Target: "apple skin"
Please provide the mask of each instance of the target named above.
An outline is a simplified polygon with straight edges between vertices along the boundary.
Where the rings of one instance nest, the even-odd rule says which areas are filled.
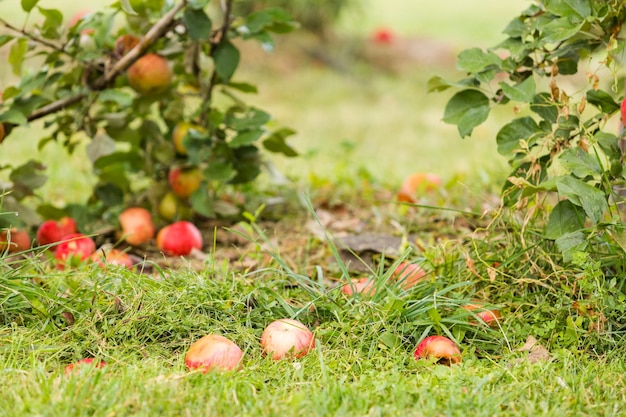
[[[140,58],[128,68],[127,73],[128,82],[133,89],[143,96],[156,96],[164,93],[170,88],[173,77],[173,73],[167,60],[159,55],[153,53],[149,53]]]
[[[102,267],[106,267],[108,265],[114,265],[123,266],[130,269],[134,268],[134,263],[130,256],[125,252],[114,248],[103,254],[103,251],[99,250],[95,252],[91,255],[91,259]]]
[[[241,360],[243,356],[242,350],[233,342],[221,335],[210,334],[203,337],[192,344],[185,356],[185,364],[188,369],[202,369],[204,374],[211,370],[225,371],[238,370],[241,366]]]
[[[360,294],[364,296],[373,296],[376,291],[375,281],[371,278],[364,278],[352,279],[351,283],[347,283],[343,285],[341,289],[342,293],[346,295],[351,296],[355,294]]]
[[[481,304],[477,302],[478,303],[471,303],[463,306],[463,308],[469,311],[481,310],[473,313],[481,320],[486,324],[490,326],[497,326],[498,321],[501,319],[501,315],[500,311],[495,309],[491,310],[485,309]],[[470,317],[470,321],[471,319],[474,317]]]
[[[372,39],[375,43],[384,44],[389,44],[393,43],[395,36],[393,32],[388,28],[380,28],[376,30],[375,30],[373,34]]]
[[[0,230],[0,256],[8,249],[8,253],[16,253],[20,252],[25,251],[31,248],[31,242],[29,234],[24,230],[13,228],[6,230]]]
[[[157,247],[166,254],[172,256],[185,256],[192,252],[193,249],[201,250],[203,243],[202,236],[199,230],[193,223],[186,221],[178,221],[166,226],[159,231],[157,235],[156,242]]]
[[[153,223],[151,214],[147,209],[140,207],[130,207],[121,212],[118,218],[122,230],[121,235],[125,241],[131,245],[136,246],[146,243],[153,239],[156,231]]]
[[[625,128],[626,126],[626,98],[624,98],[621,103],[620,109],[621,115],[622,124]]]
[[[139,44],[139,38],[133,35],[126,34],[118,37],[116,40],[114,48],[114,54],[118,59],[122,57]]]
[[[85,358],[73,363],[66,366],[64,372],[66,376],[74,372],[78,372],[82,367],[87,366],[92,366],[100,369],[106,366],[108,362],[94,359],[96,358]]]
[[[163,197],[159,203],[158,210],[160,216],[169,221],[180,220],[187,220],[191,218],[193,214],[193,210],[183,202],[172,192],[168,192]]]
[[[55,257],[57,261],[57,267],[62,268],[66,265],[74,266],[90,258],[96,249],[95,242],[89,237],[80,233],[76,233],[65,236],[62,241],[59,242],[55,250]]]
[[[63,217],[57,221],[53,220],[47,220],[41,223],[37,230],[36,237],[37,243],[40,245],[50,245],[59,242],[67,235],[77,233],[77,226],[75,220],[70,217]]]
[[[399,283],[402,288],[406,290],[425,280],[427,275],[426,271],[418,265],[407,262],[401,262],[396,268],[392,274],[392,278]]]
[[[180,167],[174,167],[170,169],[168,176],[168,182],[172,191],[179,197],[184,199],[190,197],[193,192],[200,188],[202,181],[202,174],[198,168],[194,168],[184,169]]]
[[[185,121],[177,123],[172,132],[172,137],[173,143],[177,153],[181,155],[186,155],[188,154],[187,150],[184,145],[183,142],[190,130],[195,130],[199,132],[206,133],[206,129],[202,126],[193,124]]]
[[[271,323],[266,327],[261,336],[260,343],[263,348],[264,352],[274,360],[280,360],[286,358],[300,358],[306,355],[311,349],[315,347],[315,339],[312,332],[302,323],[296,320],[286,318],[277,320]]]
[[[423,359],[436,358],[438,363],[447,365],[456,364],[461,361],[461,352],[455,343],[447,337],[441,336],[429,336],[422,340],[415,350],[414,354],[415,360]]]
[[[442,180],[437,174],[431,173],[424,173],[420,172],[418,173],[414,173],[406,177],[403,182],[397,195],[397,199],[401,202],[416,203],[418,195],[434,191],[442,186]]]

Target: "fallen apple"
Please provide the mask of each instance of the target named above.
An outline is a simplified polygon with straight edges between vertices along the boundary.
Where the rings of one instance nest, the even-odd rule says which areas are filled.
[[[437,190],[442,186],[442,180],[438,175],[433,173],[423,173],[414,173],[406,177],[403,182],[397,195],[397,200],[403,202],[416,203],[420,195]]]
[[[153,53],[149,53],[140,58],[128,68],[127,73],[128,81],[131,87],[140,94],[146,96],[153,96],[162,94],[169,89],[173,78],[173,73],[167,60],[159,55]]]
[[[501,314],[499,310],[493,309],[485,309],[483,305],[478,302],[474,303],[471,303],[463,306],[463,308],[474,313],[475,316],[486,324],[490,326],[496,326],[498,322],[501,318]]]
[[[193,223],[186,221],[179,221],[166,226],[159,231],[157,235],[156,242],[157,247],[167,255],[180,256],[188,255],[194,249],[201,250],[203,245],[202,236],[198,228]]]
[[[65,236],[57,245],[55,251],[55,257],[57,261],[57,266],[61,268],[67,265],[70,266],[76,266],[82,262],[90,258],[96,249],[95,242],[90,237],[80,233],[76,233]]]
[[[197,168],[190,168],[184,169],[180,167],[174,167],[170,169],[168,176],[168,182],[172,191],[179,197],[184,199],[190,197],[193,192],[200,188],[202,181],[202,172]]]
[[[31,248],[31,242],[29,234],[24,230],[13,228],[9,229],[0,230],[0,255],[6,252],[11,253],[16,253],[25,251]]]
[[[85,358],[73,363],[66,366],[64,372],[66,376],[74,372],[78,372],[82,368],[88,366],[101,369],[107,365],[107,362],[101,360],[97,360],[94,358]]]
[[[148,242],[155,236],[155,227],[153,223],[151,214],[147,209],[140,207],[130,207],[121,212],[118,218],[121,228],[121,237],[128,243],[134,246],[137,246]]]
[[[189,131],[194,130],[202,133],[206,133],[204,127],[184,121],[177,123],[172,133],[172,137],[175,149],[179,154],[183,155],[187,155],[187,150],[184,145],[183,142],[187,135],[188,135]]]
[[[441,336],[428,336],[420,342],[415,350],[414,355],[416,359],[426,359],[435,358],[437,363],[447,365],[456,364],[461,361],[461,352],[455,343],[447,337]]]
[[[392,278],[404,289],[408,289],[414,286],[418,283],[425,280],[427,275],[426,271],[419,265],[407,262],[401,262],[396,268],[392,274]]]
[[[228,371],[238,369],[241,365],[243,354],[242,350],[233,342],[221,335],[210,334],[203,337],[192,344],[185,356],[185,364],[188,369],[201,369],[205,373],[211,370]]]
[[[271,323],[266,327],[261,336],[260,343],[265,353],[275,360],[279,360],[285,358],[300,358],[307,354],[315,345],[315,339],[313,334],[305,325],[298,321],[291,319],[280,319]]]
[[[75,220],[70,217],[63,217],[57,221],[53,220],[47,220],[41,223],[37,230],[36,237],[37,243],[40,245],[50,245],[59,242],[66,236],[72,234],[77,233],[77,226]]]
[[[355,294],[361,294],[365,296],[371,296],[375,294],[376,290],[375,282],[373,278],[368,278],[364,278],[352,279],[350,283],[344,284],[341,289],[342,293],[351,296]]]
[[[98,250],[91,255],[91,259],[95,262],[101,266],[112,265],[116,265],[123,266],[130,269],[134,267],[134,262],[128,253],[115,248],[113,248],[106,252],[102,250]]]

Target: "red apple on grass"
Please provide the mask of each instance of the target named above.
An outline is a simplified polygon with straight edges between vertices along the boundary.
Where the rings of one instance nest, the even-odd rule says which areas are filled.
[[[25,251],[31,248],[31,242],[30,237],[26,231],[15,228],[11,228],[7,230],[0,230],[0,255],[8,251],[8,253],[16,253]]]
[[[95,241],[88,236],[78,233],[65,236],[62,241],[57,244],[55,251],[55,257],[57,261],[57,265],[60,269],[67,265],[71,266],[75,266],[84,261],[90,258],[96,249]]]
[[[119,221],[122,231],[122,236],[126,242],[134,246],[143,244],[151,240],[155,234],[155,227],[152,221],[152,217],[149,211],[144,208],[138,207],[131,207],[124,210],[119,216]]]
[[[55,220],[47,220],[41,223],[37,231],[36,238],[38,245],[48,245],[59,242],[66,236],[72,234],[77,233],[77,226],[75,220],[70,217],[63,217],[57,221]]]
[[[211,370],[226,371],[234,370],[240,367],[243,354],[242,350],[233,342],[223,336],[213,334],[209,334],[194,342],[190,347],[185,357],[185,364],[188,369],[201,369],[205,373]]]
[[[417,347],[414,353],[415,359],[426,359],[435,358],[437,363],[448,365],[460,363],[461,359],[461,352],[455,343],[447,337],[441,336],[429,336],[422,340]]]
[[[485,309],[483,305],[478,302],[474,303],[471,303],[463,306],[463,308],[474,313],[478,319],[482,320],[486,324],[490,326],[497,326],[498,321],[502,318],[499,310],[495,310]]]
[[[161,56],[154,53],[149,53],[140,58],[128,68],[127,73],[128,82],[133,89],[143,96],[155,96],[165,93],[170,87],[173,77],[173,73],[167,60]]]
[[[168,175],[168,182],[173,192],[179,197],[184,199],[190,197],[193,192],[200,188],[202,181],[202,174],[198,168],[189,168],[185,169],[180,167],[172,167]]]
[[[194,249],[201,250],[203,245],[202,236],[198,228],[193,223],[186,221],[178,221],[162,228],[157,234],[156,243],[158,248],[168,255],[181,256],[188,255]]]
[[[126,266],[124,267],[131,269],[134,265],[133,261],[128,253],[115,248],[113,248],[106,252],[99,250],[95,252],[91,255],[91,259],[95,262],[101,266],[112,265]]]
[[[366,296],[370,296],[374,295],[376,291],[376,287],[374,278],[364,278],[352,279],[350,283],[344,284],[341,289],[342,293],[351,296],[355,294],[360,294]]]
[[[408,289],[414,286],[418,283],[425,280],[427,275],[426,271],[419,265],[407,262],[401,262],[396,268],[392,274],[392,278],[404,289]]]
[[[313,333],[302,323],[296,320],[290,319],[280,319],[271,323],[266,327],[261,336],[260,343],[265,353],[275,360],[279,360],[285,358],[300,358],[307,354],[315,345],[315,339]]]
[[[83,367],[91,366],[95,368],[102,368],[107,365],[107,362],[94,359],[96,358],[84,358],[74,363],[70,364],[65,367],[65,375],[68,375],[74,372],[78,372]]]

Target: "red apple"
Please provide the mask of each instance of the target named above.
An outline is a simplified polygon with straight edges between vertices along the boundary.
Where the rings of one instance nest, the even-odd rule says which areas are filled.
[[[152,217],[149,211],[144,208],[138,207],[131,207],[124,210],[119,216],[119,222],[122,229],[122,236],[127,243],[135,246],[143,244],[151,240],[155,234],[155,227],[152,221]]]
[[[624,98],[621,104],[621,118],[623,126],[625,126],[626,128],[626,98]]]
[[[57,262],[57,266],[61,268],[66,265],[75,266],[81,262],[90,258],[96,249],[95,241],[84,234],[76,233],[65,236],[61,242],[56,246],[55,255]]]
[[[53,220],[47,220],[42,223],[37,230],[36,238],[38,245],[48,245],[59,242],[66,236],[72,234],[77,233],[77,226],[75,220],[70,217],[64,217],[57,221]]]
[[[351,283],[347,283],[341,287],[342,294],[343,293],[350,296],[356,294],[361,294],[365,296],[371,296],[375,294],[376,290],[375,282],[373,278],[361,278],[357,279],[352,279]]]
[[[418,172],[410,175],[405,178],[397,195],[397,200],[403,202],[416,203],[420,195],[434,191],[441,187],[442,181],[438,175],[433,173],[426,173]]]
[[[486,324],[490,326],[496,326],[498,322],[501,318],[500,310],[492,310],[486,309],[479,303],[472,303],[463,306],[464,309],[474,312],[477,318],[481,320]],[[481,311],[474,311],[479,310]]]
[[[127,73],[128,81],[131,87],[140,94],[146,96],[153,96],[165,93],[170,87],[173,77],[173,73],[167,60],[159,55],[153,53],[149,53],[140,58],[128,68]]]
[[[241,364],[241,360],[243,356],[243,352],[236,344],[225,337],[219,335],[209,334],[194,342],[190,347],[185,357],[185,364],[188,369],[195,369],[200,368],[205,373],[212,370],[228,371],[238,369]]]
[[[95,252],[91,255],[91,259],[95,262],[104,267],[108,264],[111,265],[115,265],[124,266],[130,269],[134,267],[134,263],[129,254],[125,252],[118,249],[113,248],[106,252],[99,250]]]
[[[407,262],[401,262],[396,268],[392,274],[392,278],[399,283],[400,286],[405,289],[409,289],[418,283],[425,280],[427,275],[425,270],[418,265]]]
[[[277,360],[294,357],[299,358],[307,354],[315,345],[315,339],[312,332],[303,324],[297,320],[289,319],[280,319],[271,323],[266,327],[261,336],[260,343],[265,353],[271,356],[272,359]]]
[[[201,234],[199,230],[193,223],[186,221],[178,221],[162,228],[157,235],[156,242],[158,248],[168,255],[183,256],[188,255],[194,249],[202,249],[203,242]]]
[[[198,168],[192,168],[184,169],[180,167],[172,167],[168,176],[168,182],[174,194],[181,198],[189,198],[193,192],[200,188],[202,180],[202,174]]]
[[[429,336],[422,340],[417,347],[414,353],[415,359],[424,359],[435,358],[437,362],[445,365],[456,364],[461,361],[461,352],[455,343],[447,337],[441,336]]]
[[[391,44],[393,41],[395,37],[394,33],[388,28],[380,28],[376,30],[375,30],[373,34],[372,39],[375,43],[386,44]]]
[[[92,358],[84,358],[74,363],[70,364],[65,367],[65,374],[68,375],[73,372],[77,372],[83,367],[88,366],[92,366],[96,368],[102,368],[107,365],[107,362],[99,360]]]
[[[31,248],[31,242],[30,237],[26,231],[14,228],[10,228],[9,230],[0,230],[0,255],[8,250],[8,253],[15,253],[25,251]]]

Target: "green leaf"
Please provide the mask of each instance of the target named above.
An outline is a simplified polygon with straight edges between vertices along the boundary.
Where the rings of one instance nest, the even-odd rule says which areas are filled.
[[[210,19],[202,9],[187,8],[184,13],[182,20],[191,38],[197,41],[204,40],[208,40],[210,37],[212,29],[212,22]]]
[[[10,109],[0,115],[0,122],[6,122],[17,125],[25,125],[29,123],[26,117],[23,113],[12,109]]]
[[[559,16],[568,17],[578,17],[583,19],[588,17],[591,15],[592,11],[591,5],[589,0],[544,0],[543,3],[546,8],[549,12]]]
[[[604,215],[608,208],[608,205],[604,193],[599,189],[578,179],[568,175],[557,178],[556,183],[559,194],[566,197],[574,204],[583,208],[587,216],[591,220],[593,224],[597,224],[602,221]]]
[[[389,331],[385,331],[379,336],[380,340],[383,344],[389,348],[395,348],[400,346],[401,345],[401,341],[399,337],[393,333]]]
[[[1,35],[0,36],[0,47],[4,46],[6,44],[15,38],[11,35],[3,34]]]
[[[259,109],[251,108],[245,115],[244,117],[237,118],[233,117],[227,119],[227,123],[232,129],[240,131],[241,130],[262,128],[261,127],[271,120],[271,115]]]
[[[225,183],[231,180],[236,176],[236,172],[233,168],[231,163],[227,162],[221,162],[219,161],[210,163],[208,167],[203,170],[203,175],[206,179],[220,182]]]
[[[249,93],[254,94],[258,93],[258,88],[254,85],[248,83],[242,82],[232,82],[232,81],[228,83],[228,87],[232,88],[244,93]]]
[[[472,48],[463,51],[458,55],[457,68],[462,71],[470,73],[475,73],[480,72],[491,66],[495,66],[500,67],[502,60],[497,55],[492,52],[484,51],[479,48]]]
[[[28,49],[28,41],[24,38],[19,38],[16,42],[12,44],[10,49],[8,61],[12,68],[13,73],[18,76],[21,75],[22,66],[26,53]]]
[[[188,4],[190,8],[195,9],[202,9],[207,6],[210,0],[188,0]]]
[[[20,200],[27,196],[33,195],[34,190],[44,185],[47,179],[47,177],[39,172],[44,172],[45,167],[40,163],[30,159],[29,161],[11,171],[9,178],[13,183],[12,194],[16,199]]]
[[[112,102],[117,104],[122,107],[129,107],[132,103],[134,95],[129,92],[125,90],[119,89],[106,89],[99,93],[98,97],[98,101],[101,103]]]
[[[213,217],[215,214],[213,207],[214,203],[206,188],[201,186],[200,188],[193,192],[190,198],[190,202],[193,210],[202,215],[208,217]]]
[[[215,69],[218,75],[223,82],[228,82],[234,73],[239,64],[240,54],[237,48],[229,41],[223,41],[218,45],[214,55]]]
[[[99,201],[107,207],[111,207],[122,204],[124,200],[124,191],[114,184],[106,182],[108,183],[101,183],[97,185],[94,190],[94,195],[97,199]]]
[[[32,11],[32,9],[36,6],[39,1],[40,0],[21,0],[21,6],[24,11],[28,13]]]
[[[586,92],[587,102],[597,107],[603,112],[609,114],[617,111],[620,109],[620,105],[616,102],[610,94],[602,90],[596,90],[590,90]]]
[[[559,157],[559,161],[564,168],[568,170],[577,177],[581,179],[590,176],[595,176],[601,174],[603,171],[596,157],[586,152],[582,149],[578,147],[566,149]]]
[[[254,35],[266,30],[278,33],[285,33],[291,31],[295,26],[290,15],[284,10],[280,8],[270,8],[251,13],[247,18],[245,24],[250,34]]]
[[[558,117],[559,112],[558,108],[552,100],[550,94],[546,92],[537,94],[533,99],[530,107],[531,111],[537,114],[543,119],[551,123],[555,123]]]
[[[482,92],[472,89],[468,89],[457,93],[450,100],[447,104],[445,109],[443,121],[450,124],[456,124],[461,137],[470,136],[474,128],[484,122],[487,118],[490,110],[489,103],[489,99]]]
[[[528,116],[526,117],[516,119],[502,127],[496,137],[498,152],[502,155],[510,158],[514,156],[514,155],[520,147],[520,140],[527,140],[541,132],[541,130],[533,118]]]
[[[115,152],[116,146],[115,141],[106,134],[102,133],[98,133],[86,147],[86,152],[89,159],[92,163],[104,156],[109,155]]]
[[[126,14],[131,15],[138,15],[138,14],[134,9],[131,4],[130,0],[120,0],[120,4],[122,9]]]
[[[427,92],[439,92],[444,91],[451,87],[465,88],[470,87],[478,87],[479,85],[475,78],[468,78],[457,82],[453,82],[445,79],[439,76],[432,76],[427,83]]]
[[[580,207],[575,205],[569,200],[560,200],[550,214],[546,228],[546,238],[548,239],[555,240],[567,234],[584,229],[585,216],[586,217],[584,212]]]
[[[45,21],[41,28],[43,36],[47,38],[54,39],[59,37],[58,30],[61,26],[63,22],[63,16],[61,12],[55,9],[46,9],[38,7],[39,12],[45,17]]]
[[[231,148],[236,148],[242,146],[251,144],[260,138],[264,134],[264,130],[258,129],[241,132],[228,143]]]
[[[266,138],[263,142],[264,147],[271,152],[277,153],[281,153],[288,157],[293,157],[298,156],[298,153],[291,147],[286,143],[286,138],[295,134],[296,132],[293,130],[288,128],[284,128],[272,133],[268,138]]]
[[[584,250],[586,246],[586,238],[585,234],[581,231],[577,231],[570,233],[566,234],[556,239],[555,243],[557,247],[562,254],[565,262],[571,262],[574,253],[578,251]]]
[[[505,96],[512,100],[516,101],[520,101],[526,103],[531,103],[535,97],[535,92],[538,86],[535,84],[535,80],[532,76],[527,78],[519,84],[513,86],[503,82],[500,83],[500,87]]]
[[[577,24],[573,24],[567,16],[562,18],[555,19],[543,27],[542,41],[545,43],[555,43],[566,40],[574,36],[582,29],[584,22],[581,22]]]

